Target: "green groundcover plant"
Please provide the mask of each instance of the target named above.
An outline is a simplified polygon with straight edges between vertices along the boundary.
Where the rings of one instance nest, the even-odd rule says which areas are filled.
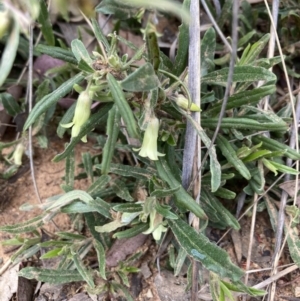
[[[114,32],[105,37],[95,19],[91,19],[91,30],[88,34],[95,36],[99,45],[90,54],[80,39],[73,39],[70,49],[55,38],[44,1],[37,1],[38,10],[37,17],[44,38],[34,49],[34,55],[46,54],[66,62],[63,68],[55,70],[58,75],[56,79],[44,79],[36,91],[37,100],[24,125],[22,137],[16,142],[17,146],[12,154],[11,172],[17,169],[26,146],[28,129],[32,127],[34,135],[41,140],[46,139],[43,134],[53,115],[58,101],[70,93],[78,93],[77,102],[69,108],[61,118],[56,132],[59,137],[69,133],[71,138],[64,151],[53,158],[54,163],[65,159],[65,177],[62,185],[63,195],[55,196],[39,206],[44,213],[21,224],[2,226],[0,230],[15,234],[15,238],[4,243],[21,246],[12,258],[12,262],[19,262],[37,253],[44,247],[51,249],[40,258],[60,257],[58,269],[53,270],[36,267],[25,267],[19,272],[23,277],[51,283],[62,283],[85,280],[89,292],[122,291],[130,301],[128,274],[137,271],[132,264],[136,254],[112,272],[105,265],[105,253],[115,239],[134,237],[141,233],[151,235],[159,243],[168,229],[174,234],[175,251],[170,262],[177,276],[184,263],[190,265],[190,259],[198,261],[210,271],[211,292],[214,300],[224,300],[226,296],[232,298],[231,291],[237,291],[256,296],[265,292],[245,286],[242,281],[243,271],[230,261],[228,254],[205,236],[203,231],[208,224],[219,229],[240,229],[239,222],[228,208],[234,208],[236,195],[244,190],[249,201],[254,194],[261,195],[265,194],[265,186],[270,184],[279,173],[297,174],[296,170],[283,164],[282,157],[299,160],[300,155],[284,143],[291,119],[291,109],[289,104],[276,113],[259,109],[256,105],[265,97],[274,95],[276,88],[276,75],[268,69],[280,62],[280,58],[266,59],[260,57],[269,39],[269,34],[261,35],[254,43],[250,43],[255,33],[249,31],[249,20],[243,20],[241,30],[246,32],[239,42],[239,55],[234,68],[231,92],[215,145],[209,151],[209,156],[202,169],[200,205],[196,203],[189,193],[181,185],[182,152],[187,121],[191,121],[201,140],[204,154],[209,146],[218,121],[229,70],[227,66],[228,56],[216,57],[216,50],[220,49],[214,28],[207,29],[201,40],[201,108],[192,103],[187,85],[188,24],[183,22],[179,31],[177,54],[173,62],[159,49],[157,38],[158,34],[154,20],[155,10],[147,11],[145,7],[104,0],[96,7],[96,11],[114,15],[120,19],[135,18],[139,20],[147,15],[147,22],[143,30],[145,44],[139,48]],[[53,240],[42,242],[38,229],[61,212],[70,214],[74,219],[83,218],[91,235],[87,237],[81,233],[59,232]],[[103,150],[95,157],[88,152],[82,154],[84,173],[76,177],[74,173],[74,149],[78,143],[86,142],[93,136],[95,147]],[[5,39],[6,51],[18,52],[20,21],[10,17],[11,26],[6,31]],[[1,100],[7,112],[14,116],[23,110],[9,93],[1,93]],[[84,256],[94,249],[98,257],[98,271],[84,265]],[[200,219],[202,228],[198,234],[188,223],[186,214],[190,212]],[[84,191],[74,189],[74,181],[79,177],[88,177],[91,185]],[[6,81],[15,56],[3,67],[3,58],[1,65],[2,84]],[[135,52],[130,59],[127,54],[118,56],[118,43],[123,43]],[[201,112],[201,124],[196,124],[191,117],[191,112]],[[242,6],[245,15],[250,11],[245,2]],[[31,238],[22,238],[21,234],[31,232]],[[183,9],[189,8],[189,0],[183,2]],[[141,189],[145,192],[139,198],[135,192]],[[9,9],[2,6],[3,13],[10,14]],[[125,154],[126,160],[119,161],[120,154]],[[292,253],[293,260],[300,262],[296,254]],[[298,240],[292,239],[291,244],[298,244]],[[260,207],[272,206],[262,202]],[[1,148],[12,145],[2,143]]]

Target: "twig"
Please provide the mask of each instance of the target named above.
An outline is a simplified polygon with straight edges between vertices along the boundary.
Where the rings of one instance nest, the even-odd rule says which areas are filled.
[[[251,224],[249,242],[247,258],[246,265],[246,271],[249,270],[251,262],[252,249],[254,233],[256,220],[257,206],[257,194],[255,193],[254,195],[253,210]],[[246,273],[245,277],[244,284],[247,285],[248,281],[249,274]],[[243,296],[243,300],[247,300],[247,296]]]
[[[189,68],[189,80],[188,84],[192,102],[200,107],[201,87],[200,79],[201,75],[200,69],[201,65],[200,59],[201,57],[200,51],[201,47],[200,42],[200,15],[199,0],[191,0],[190,9],[191,20],[189,26],[189,60],[188,64]],[[187,188],[190,185],[191,177],[197,175],[197,171],[200,166],[201,158],[201,151],[200,139],[191,123],[187,121],[187,125],[183,158],[183,164],[182,181],[183,187]],[[193,261],[192,266],[192,277],[191,300],[196,301],[198,300],[199,272],[199,264],[197,261]],[[198,176],[193,186],[194,190],[193,193],[195,201],[199,203],[199,197],[197,197],[200,193],[200,179]],[[200,112],[196,112],[192,114],[194,121],[200,125]],[[199,218],[194,217],[193,224],[196,231],[199,231]]]
[[[33,71],[33,26],[34,25],[30,24],[29,31],[29,60],[28,65],[29,69],[28,76],[28,109],[29,113],[30,113],[32,109],[33,97],[32,89]],[[34,167],[33,158],[32,137],[32,126],[30,126],[29,129],[28,137],[29,145],[28,150],[29,148],[29,153],[30,167],[33,184],[36,195],[39,202],[42,203],[36,181]]]

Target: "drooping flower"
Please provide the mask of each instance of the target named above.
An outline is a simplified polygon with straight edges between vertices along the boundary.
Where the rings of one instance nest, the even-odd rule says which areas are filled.
[[[76,106],[74,115],[73,120],[71,123],[65,124],[61,124],[62,127],[68,128],[72,127],[72,138],[77,137],[80,131],[83,124],[89,119],[91,112],[92,97],[91,96],[89,91],[85,90],[85,91],[81,92],[78,98]],[[80,139],[84,142],[87,142],[87,137],[86,135]]]
[[[153,209],[150,214],[150,225],[149,229],[142,233],[144,234],[148,234],[152,233],[154,239],[156,240],[160,240],[162,233],[166,232],[167,230],[166,226],[165,228],[166,223],[167,222],[163,221],[163,217],[161,214],[157,213],[155,209]]]
[[[19,166],[22,165],[22,157],[24,153],[25,149],[25,147],[21,141],[16,147],[13,154],[13,160],[14,164]]]
[[[159,126],[159,120],[155,117],[153,117],[149,122],[146,129],[143,140],[142,147],[138,149],[134,149],[135,151],[139,151],[139,155],[142,157],[147,157],[152,160],[158,160],[158,156],[163,156],[165,155],[157,151],[157,142]]]

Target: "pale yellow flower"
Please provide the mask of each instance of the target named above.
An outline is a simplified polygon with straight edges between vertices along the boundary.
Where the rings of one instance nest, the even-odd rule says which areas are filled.
[[[135,151],[139,151],[139,155],[142,157],[147,157],[152,160],[158,160],[158,156],[163,156],[165,155],[157,151],[157,142],[159,126],[159,120],[155,117],[149,121],[149,122],[146,129],[143,140],[142,147],[138,149],[134,149]]]
[[[89,92],[90,91],[85,91],[81,92],[78,98],[75,110],[74,117],[72,122],[67,124],[61,124],[62,127],[68,128],[72,127],[72,138],[77,137],[84,123],[89,119],[91,112],[92,97],[91,96]],[[87,142],[87,138],[86,135],[80,139],[84,142]]]

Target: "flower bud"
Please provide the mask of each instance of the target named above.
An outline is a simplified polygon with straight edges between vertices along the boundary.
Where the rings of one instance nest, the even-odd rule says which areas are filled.
[[[188,110],[194,112],[200,112],[201,110],[196,104],[192,103],[191,104],[190,108],[189,105],[188,99],[187,99],[182,95],[178,95],[178,96],[175,100],[177,105],[182,108],[186,110]]]

